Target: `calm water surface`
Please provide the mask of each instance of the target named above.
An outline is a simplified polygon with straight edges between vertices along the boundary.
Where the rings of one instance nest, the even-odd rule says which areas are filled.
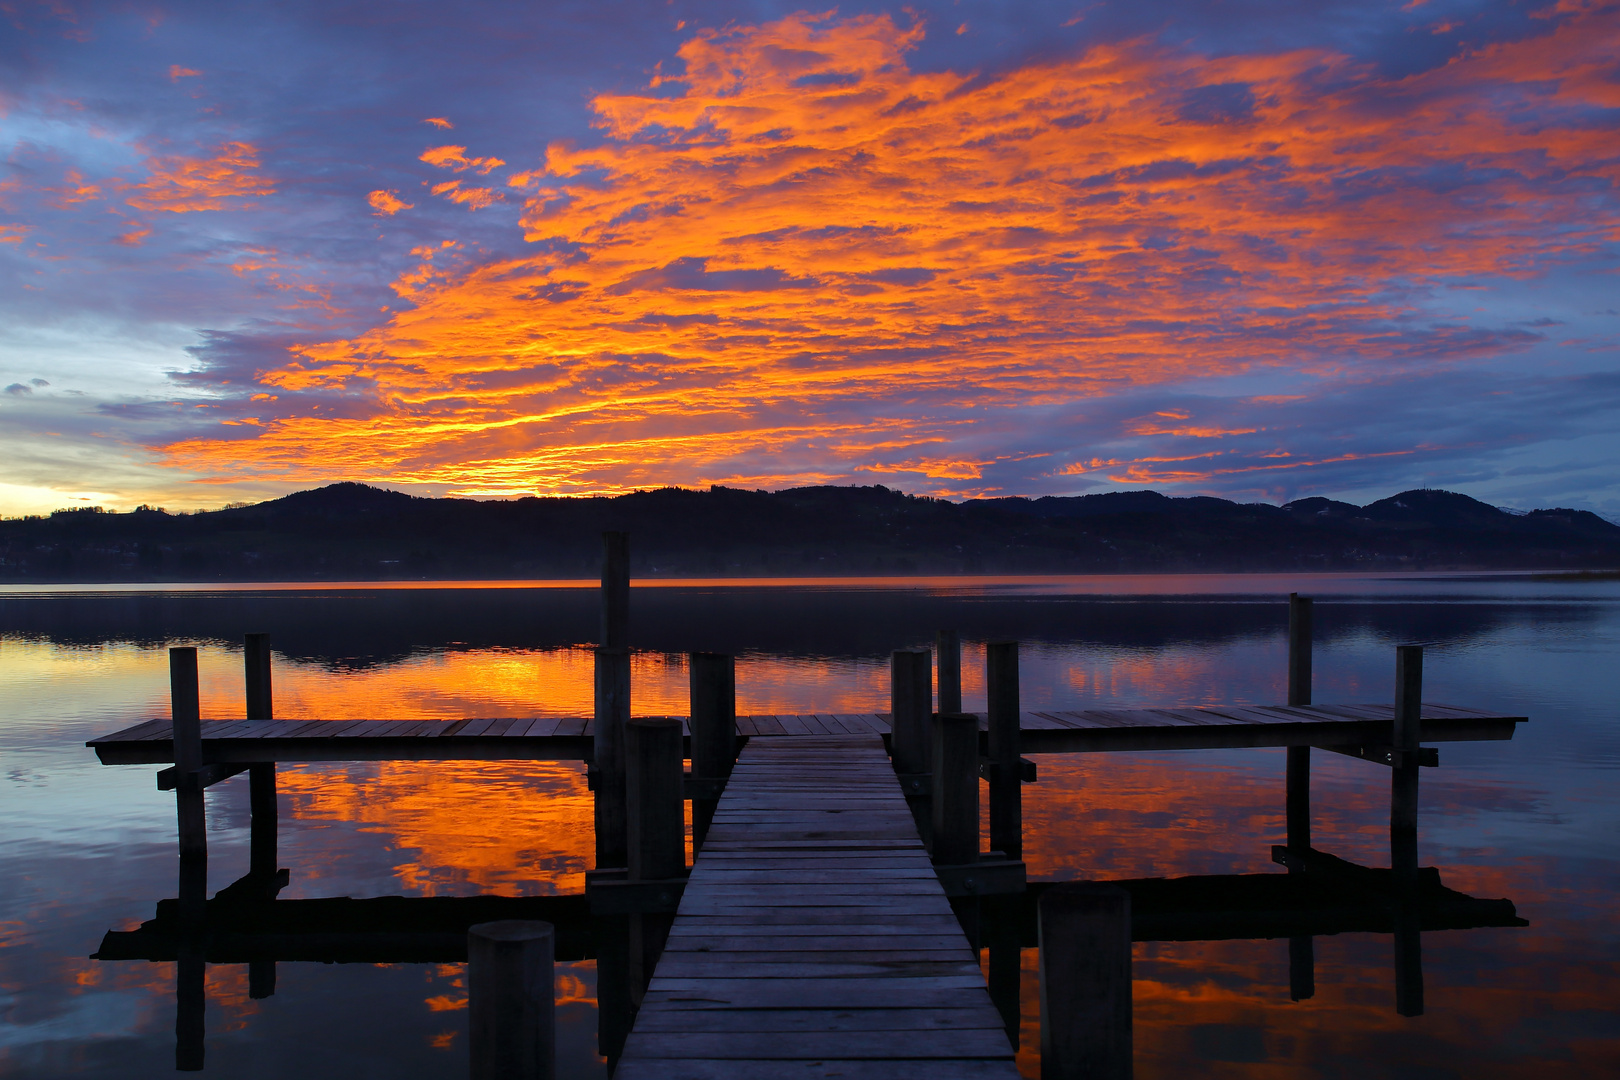
[[[1396,1016],[1389,937],[1350,933],[1316,939],[1316,996],[1290,1002],[1286,940],[1138,943],[1135,953],[1136,1070],[1139,1077],[1487,1077],[1620,1075],[1620,939],[1613,908],[1620,872],[1620,584],[1536,581],[1514,576],[1430,578],[1285,575],[791,582],[663,582],[634,590],[635,712],[684,712],[687,650],[737,653],[739,712],[885,711],[889,650],[927,645],[942,626],[963,633],[965,707],[982,708],[983,641],[1019,639],[1025,708],[1275,702],[1283,697],[1287,591],[1317,596],[1316,700],[1389,702],[1395,643],[1426,643],[1426,698],[1531,715],[1510,743],[1442,744],[1440,769],[1423,770],[1421,857],[1454,890],[1513,901],[1530,926],[1424,934],[1425,1016]],[[170,1076],[174,1065],[174,964],[90,959],[106,931],[135,929],[175,887],[174,797],[156,790],[153,766],[100,767],[84,740],[167,710],[167,646],[199,646],[205,717],[242,715],[241,634],[272,634],[278,717],[433,717],[589,714],[596,595],[580,583],[0,588],[0,1076]],[[280,862],[292,871],[282,898],[577,894],[592,860],[591,805],[580,765],[360,763],[282,768]],[[1065,880],[1281,872],[1268,855],[1284,835],[1281,750],[1042,756],[1039,783],[1025,788],[1026,854],[1032,879]],[[465,1077],[466,993],[461,964],[280,964],[275,996],[250,1000],[244,966],[209,966],[207,1072],[224,1077]],[[1314,845],[1365,865],[1387,865],[1388,770],[1320,751],[1314,755]],[[606,1076],[597,1053],[594,961],[558,964],[560,1076]],[[208,791],[212,886],[228,884],[247,868],[246,776]],[[1020,1067],[1039,1073],[1036,953],[1025,950]]]

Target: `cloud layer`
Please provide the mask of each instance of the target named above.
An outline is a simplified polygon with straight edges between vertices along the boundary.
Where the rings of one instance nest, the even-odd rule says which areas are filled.
[[[1344,30],[1341,40],[1187,40],[1160,27],[1122,26],[1063,47],[989,48],[974,67],[959,62],[975,31],[882,10],[682,27],[635,79],[582,99],[573,123],[512,114],[475,127],[425,103],[380,148],[361,143],[345,160],[351,188],[324,247],[297,233],[331,210],[310,145],[291,158],[272,148],[287,132],[220,132],[188,152],[131,142],[125,172],[102,175],[59,161],[49,188],[57,216],[103,204],[111,243],[77,257],[156,244],[180,215],[242,222],[241,238],[192,256],[184,270],[240,318],[200,340],[169,407],[131,400],[100,414],[129,421],[125,442],[154,448],[168,470],[228,487],[361,479],[471,494],[609,492],[656,484],[874,482],[945,495],[1042,494],[1136,485],[1265,497],[1472,483],[1501,499],[1609,505],[1620,493],[1591,463],[1613,426],[1617,215],[1620,18],[1612,8],[1565,2],[1513,23],[1412,23],[1401,49]],[[0,251],[26,251],[37,220],[0,216]],[[43,205],[45,185],[14,182],[12,201]]]

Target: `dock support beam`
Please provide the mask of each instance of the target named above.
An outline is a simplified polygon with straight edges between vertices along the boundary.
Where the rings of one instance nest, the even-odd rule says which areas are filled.
[[[197,774],[203,763],[201,739],[197,652],[194,647],[170,648],[171,715],[176,771],[177,824],[180,865],[179,893],[182,913],[188,919],[201,919],[205,910],[207,875],[206,825],[203,784]]]
[[[692,775],[694,779],[722,781],[730,777],[737,755],[735,688],[735,660],[731,655],[701,652],[689,654],[689,677]],[[718,797],[707,798],[692,799],[693,855],[700,851],[718,806]]]
[[[1017,642],[992,642],[986,646],[986,681],[988,713],[988,749],[991,766],[989,786],[989,849],[1004,853],[1006,858],[1016,860],[1022,857],[1022,829],[1020,759],[1021,752],[1018,647]]]
[[[1419,793],[1419,746],[1421,739],[1421,708],[1423,673],[1423,651],[1421,646],[1398,646],[1396,652],[1396,692],[1391,744],[1395,751],[1392,773],[1390,832],[1392,874],[1397,900],[1395,927],[1396,1010],[1402,1016],[1419,1016],[1425,1011],[1421,959],[1421,921],[1417,906],[1417,836]]]
[[[594,763],[596,769],[595,818],[598,869],[627,866],[624,727],[630,717],[631,679],[628,643],[629,569],[628,534],[621,532],[604,532],[601,589],[601,643],[595,654]]]
[[[1042,1080],[1129,1080],[1133,1070],[1130,894],[1122,888],[1097,884],[1068,884],[1051,888],[1039,899],[1038,916]]]
[[[511,920],[476,924],[468,930],[468,974],[471,1080],[552,1080],[555,1074],[554,926],[547,922]]]
[[[276,788],[276,766],[274,762],[262,762],[249,765],[250,807],[250,877],[271,889],[277,874],[277,841],[278,819]],[[272,666],[268,633],[245,634],[244,660],[246,720],[273,720]],[[269,984],[274,985],[273,972]]]
[[[1296,857],[1289,872],[1302,870],[1311,847],[1310,776],[1311,747],[1307,746],[1287,747],[1286,797],[1286,842],[1289,852]],[[1313,681],[1312,658],[1313,630],[1313,600],[1293,592],[1289,598],[1287,703],[1291,706],[1308,706],[1312,704]],[[1314,942],[1311,936],[1294,936],[1289,939],[1290,998],[1296,1002],[1314,997]]]
[[[937,674],[938,712],[942,714],[949,713],[960,713],[962,709],[961,688],[961,646],[958,630],[937,630],[935,647]]]
[[[956,865],[975,863],[979,860],[978,723],[975,714],[941,713],[934,717],[932,747],[932,830],[930,851],[935,864]]]

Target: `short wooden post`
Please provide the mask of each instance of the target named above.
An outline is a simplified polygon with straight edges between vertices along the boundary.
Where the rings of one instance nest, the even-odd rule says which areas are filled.
[[[630,939],[629,923],[633,917],[628,915],[593,915],[592,920],[592,939],[596,958],[597,986],[598,1053],[607,1059],[609,1075],[612,1075],[634,1021],[636,1007],[631,988]]]
[[[1097,884],[1064,884],[1049,889],[1039,900],[1038,911],[1041,1042],[1041,1077],[1046,1080],[1130,1080],[1133,1068],[1131,952],[1132,935],[1130,894],[1122,888]]]
[[[1288,746],[1285,788],[1286,814],[1286,845],[1294,858],[1289,865],[1290,872],[1303,872],[1311,847],[1310,772],[1311,764],[1311,747],[1307,746]],[[1292,592],[1289,597],[1287,702],[1291,707],[1312,705],[1313,682],[1312,661],[1313,631],[1313,600]],[[1311,936],[1294,936],[1289,939],[1290,998],[1296,1002],[1314,997],[1314,942]]]
[[[662,880],[680,877],[686,871],[685,852],[682,759],[682,728],[679,720],[671,718],[639,718],[630,721],[626,728],[625,758],[628,805],[628,875],[630,880]]]
[[[978,741],[978,720],[974,714],[943,713],[934,716],[932,758],[933,772],[931,854],[935,863],[943,865],[973,864],[979,857]]]
[[[695,780],[722,780],[730,776],[737,754],[734,657],[724,654],[699,652],[689,656],[689,678],[692,774]],[[701,849],[718,804],[718,798],[693,798],[693,854]]]
[[[1398,646],[1396,652],[1396,694],[1391,742],[1393,751],[1390,832],[1392,867],[1398,886],[1410,883],[1416,875],[1419,784],[1418,750],[1421,737],[1421,703],[1423,672],[1423,651],[1421,646]]]
[[[1021,1018],[1020,997],[1022,973],[1021,963],[1023,895],[985,896],[981,900],[981,931],[988,953],[987,985],[993,1004],[1003,1019],[1005,1029],[1014,1049],[1019,1045]]]
[[[1390,832],[1392,874],[1396,897],[1394,949],[1397,1012],[1403,1016],[1416,1016],[1424,1013],[1424,991],[1421,958],[1421,917],[1417,894],[1417,854],[1419,787],[1418,751],[1421,740],[1423,653],[1422,646],[1398,646],[1396,660],[1396,693],[1391,742],[1393,751]]]
[[[469,1035],[472,1080],[551,1080],[555,1073],[554,928],[549,922],[508,920],[473,925],[468,932]]]
[[[938,699],[938,712],[943,713],[960,713],[962,709],[961,688],[961,649],[959,632],[953,629],[937,631],[935,650],[936,656]]]
[[[988,756],[992,765],[989,793],[990,849],[1002,852],[1010,859],[1021,859],[1022,829],[1020,766],[1021,747],[1018,642],[992,642],[986,646],[986,676],[988,724]]]
[[[897,650],[891,656],[891,751],[895,772],[904,775],[924,774],[930,771],[930,725],[932,691],[929,653],[924,650]]]
[[[270,882],[277,873],[277,828],[276,766],[274,762],[261,762],[249,766],[250,804],[250,874],[263,882]],[[244,653],[246,701],[246,720],[273,720],[271,657],[268,633],[246,634]],[[273,987],[274,978],[272,973],[269,984]]]
[[[201,919],[206,911],[207,869],[206,822],[203,786],[197,772],[203,764],[200,721],[197,651],[194,647],[170,648],[171,716],[175,763],[179,860],[179,898],[182,917],[189,920]]]

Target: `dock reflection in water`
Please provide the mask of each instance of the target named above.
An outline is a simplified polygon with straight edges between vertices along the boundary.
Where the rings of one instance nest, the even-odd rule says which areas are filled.
[[[1603,1071],[1617,1060],[1611,1006],[1619,987],[1604,893],[1615,863],[1592,820],[1612,816],[1613,796],[1601,795],[1616,758],[1602,695],[1613,690],[1572,676],[1566,651],[1573,642],[1613,643],[1612,611],[1543,600],[1448,612],[1429,669],[1439,700],[1518,699],[1537,719],[1509,745],[1447,748],[1442,769],[1424,775],[1424,861],[1442,866],[1447,885],[1478,897],[1512,896],[1531,927],[1424,933],[1428,1015],[1417,1021],[1395,1015],[1393,944],[1383,923],[1328,924],[1254,923],[1241,939],[1201,940],[1146,930],[1157,886],[1132,886],[1139,905],[1135,976],[1137,1074],[1180,1075],[1193,1060],[1209,1075],[1319,1075],[1352,1058],[1374,1071],[1425,1064],[1461,1075],[1490,1075],[1499,1060]],[[151,768],[102,770],[72,758],[74,744],[135,716],[165,711],[163,645],[185,639],[203,644],[204,714],[240,712],[240,657],[186,625],[165,627],[144,646],[17,633],[9,627],[0,657],[10,701],[28,700],[38,723],[6,731],[13,808],[0,854],[32,884],[7,898],[0,978],[10,995],[0,1061],[19,1075],[157,1075],[172,1067],[174,967],[81,962],[109,924],[126,932],[173,883],[173,798],[151,790]],[[590,801],[579,768],[561,765],[375,763],[282,768],[283,861],[294,875],[272,908],[332,895],[577,894],[592,857]],[[1042,757],[1040,783],[1025,790],[1026,857],[1033,881],[1240,875],[1300,888],[1270,862],[1270,842],[1282,840],[1281,751]],[[454,954],[283,956],[275,997],[255,1000],[245,952],[206,969],[210,1069],[229,1075],[334,1075],[386,1060],[398,1075],[465,1075],[464,987]],[[1106,640],[1106,620],[1088,611],[1085,632],[1062,637],[1060,603],[1039,607],[1024,664],[1027,705],[1274,700],[1282,663],[1277,617],[1244,610],[1228,622],[1229,601],[1148,613],[1149,634],[1109,603],[1125,644]],[[589,655],[556,645],[460,646],[432,639],[422,654],[377,658],[277,655],[277,709],[328,715],[578,714],[589,697]],[[826,635],[818,648],[745,656],[739,666],[739,710],[871,711],[887,698],[886,654],[839,654]],[[1387,771],[1347,759],[1317,763],[1316,844],[1367,866],[1387,863]],[[1381,700],[1388,695],[1388,649],[1408,605],[1379,602],[1327,630],[1319,646],[1319,697]],[[1020,1065],[1036,1074],[1038,988],[1031,915],[985,911],[973,919],[1000,1004],[1009,1002],[1011,925],[1019,929]],[[596,1073],[596,944],[559,934],[568,1076]],[[209,791],[215,865],[246,864],[246,776]],[[686,673],[678,655],[645,651],[637,656],[637,711],[680,711]],[[1315,997],[1292,1002],[1288,936],[1315,936]],[[966,707],[975,708],[976,643],[1006,631],[964,626]],[[941,613],[925,603],[913,631],[887,647],[924,644]],[[1566,815],[1560,791],[1610,801]],[[22,804],[18,773],[49,781]],[[355,961],[349,968],[306,968],[315,958]],[[427,925],[453,937],[458,915]],[[1218,881],[1164,888],[1209,893]],[[72,683],[35,676],[56,669]]]

